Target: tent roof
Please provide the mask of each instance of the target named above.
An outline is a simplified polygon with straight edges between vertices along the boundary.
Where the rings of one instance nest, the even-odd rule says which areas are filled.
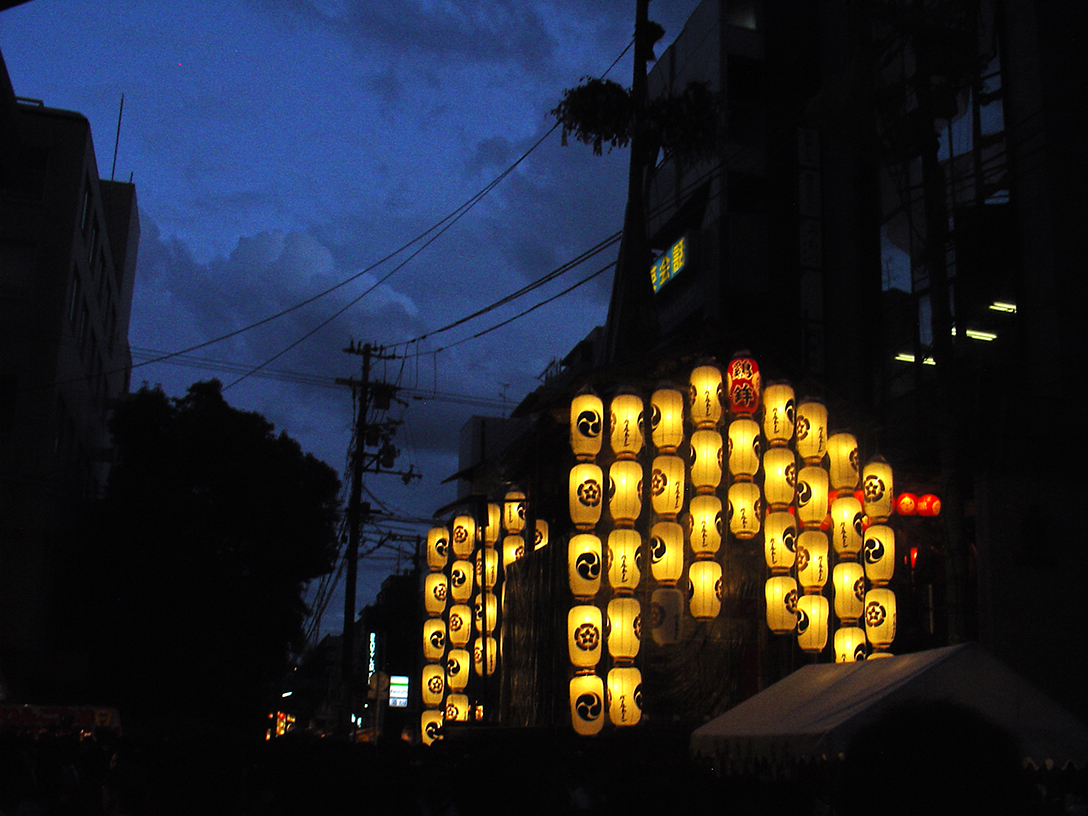
[[[894,705],[919,701],[946,701],[969,707],[1012,734],[1019,741],[1024,757],[1041,766],[1049,760],[1059,767],[1071,762],[1081,767],[1088,763],[1088,728],[976,644],[971,643],[911,654],[848,664],[810,665],[799,670],[692,732],[691,753],[714,759],[720,766],[753,760],[790,763],[843,756],[854,734]]]

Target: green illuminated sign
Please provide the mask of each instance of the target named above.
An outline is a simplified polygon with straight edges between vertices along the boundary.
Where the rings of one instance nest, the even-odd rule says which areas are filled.
[[[670,280],[682,271],[687,266],[689,245],[688,236],[684,235],[658,258],[654,262],[651,267],[651,278],[655,294]]]

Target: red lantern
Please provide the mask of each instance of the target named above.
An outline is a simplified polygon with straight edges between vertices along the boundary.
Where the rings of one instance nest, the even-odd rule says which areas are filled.
[[[915,514],[918,510],[918,499],[914,494],[908,493],[903,493],[896,499],[896,512],[901,515],[907,516]]]
[[[729,363],[726,373],[727,397],[730,410],[736,415],[752,415],[758,410],[760,401],[761,381],[758,365],[754,359],[741,352]]]
[[[921,516],[933,517],[939,515],[941,507],[941,502],[939,498],[932,494],[925,494],[918,498],[917,507],[917,513]]]

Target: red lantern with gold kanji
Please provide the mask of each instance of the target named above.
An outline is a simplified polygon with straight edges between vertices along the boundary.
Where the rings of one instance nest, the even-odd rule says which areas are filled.
[[[736,415],[752,415],[758,410],[761,390],[761,379],[758,365],[753,358],[742,352],[733,358],[727,367],[726,374],[727,397],[730,410]]]

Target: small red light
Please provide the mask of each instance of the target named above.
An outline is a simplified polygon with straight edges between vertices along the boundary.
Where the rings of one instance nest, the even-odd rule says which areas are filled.
[[[918,512],[918,499],[914,494],[908,493],[903,493],[896,499],[896,510],[899,515],[909,516]]]
[[[935,516],[939,515],[941,504],[940,499],[936,496],[932,494],[926,494],[918,498],[918,504],[917,511],[920,516]]]
[[[912,547],[910,551],[910,565],[913,570],[916,566],[918,555],[918,547]]]

